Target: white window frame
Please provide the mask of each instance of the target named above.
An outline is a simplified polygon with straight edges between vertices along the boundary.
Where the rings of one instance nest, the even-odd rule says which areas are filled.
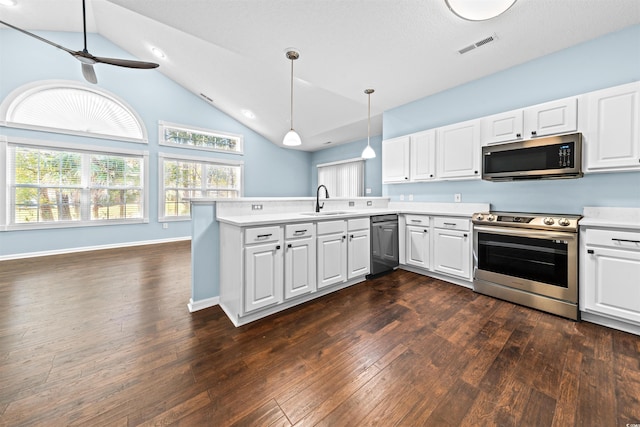
[[[132,142],[144,144],[148,144],[148,136],[146,128],[142,119],[130,105],[118,96],[101,88],[99,90],[92,86],[77,81],[59,80],[47,80],[45,81],[39,81],[26,84],[14,90],[4,99],[0,105],[0,126],[22,129],[89,137],[93,138]],[[128,137],[62,128],[14,122],[7,119],[13,106],[33,94],[43,90],[51,89],[52,88],[67,88],[84,90],[111,100],[129,113],[139,126],[142,133],[142,138]]]
[[[149,222],[149,151],[110,148],[98,146],[81,145],[72,143],[38,140],[15,137],[3,137],[0,141],[0,158],[7,171],[0,179],[0,196],[5,202],[5,208],[0,216],[0,219],[4,225],[3,230],[24,230],[86,227],[112,225],[140,224]],[[12,199],[12,192],[8,188],[14,184],[12,175],[14,165],[9,163],[8,146],[21,146],[47,150],[67,150],[86,155],[94,154],[120,156],[132,156],[141,158],[143,170],[142,175],[142,195],[143,211],[142,218],[116,219],[101,220],[97,219],[88,219],[77,221],[50,222],[40,223],[17,223],[13,222],[15,200]],[[82,190],[87,191],[91,188],[87,185],[83,185]]]
[[[327,188],[331,197],[338,197],[345,198],[360,197],[364,197],[365,177],[365,170],[366,164],[363,158],[353,158],[344,160],[320,164],[317,165],[317,179],[318,185],[324,184]],[[325,183],[320,179],[320,168],[327,168],[336,167],[346,164],[357,164],[360,168],[358,180],[358,188],[356,190],[357,195],[338,195],[337,186],[338,184],[337,179],[335,184]]]
[[[192,126],[172,123],[164,121],[159,121],[158,134],[159,144],[165,146],[175,147],[192,150],[198,150],[239,155],[244,155],[244,140],[243,135]],[[208,147],[203,147],[191,145],[177,144],[165,139],[165,129],[168,128],[182,130],[189,132],[199,133],[223,138],[234,139],[236,140],[238,149],[234,151]]]
[[[243,197],[244,189],[244,162],[215,158],[196,156],[179,155],[160,152],[158,155],[158,222],[185,221],[191,221],[191,215],[187,216],[167,216],[165,212],[165,195],[164,162],[168,160],[191,162],[197,163],[202,166],[207,165],[233,166],[240,168],[240,185],[238,197]],[[206,191],[205,185],[205,181],[203,178],[201,191]],[[229,198],[219,198],[222,200],[234,200]],[[206,176],[203,172],[202,177]]]

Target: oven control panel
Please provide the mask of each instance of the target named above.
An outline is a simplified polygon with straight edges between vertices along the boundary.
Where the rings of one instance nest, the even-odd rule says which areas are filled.
[[[505,212],[482,212],[476,213],[472,216],[472,223],[480,225],[497,225],[513,227],[554,230],[563,230],[577,232],[578,228],[578,222],[581,216],[577,215],[560,215],[517,213]]]

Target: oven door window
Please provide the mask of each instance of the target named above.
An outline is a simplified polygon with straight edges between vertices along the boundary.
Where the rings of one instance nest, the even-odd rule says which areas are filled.
[[[568,244],[564,241],[478,232],[478,268],[482,270],[535,281],[566,288],[568,287]]]

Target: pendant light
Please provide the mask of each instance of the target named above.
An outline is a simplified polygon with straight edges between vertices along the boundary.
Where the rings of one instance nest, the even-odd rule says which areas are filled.
[[[496,17],[508,10],[518,0],[485,0],[481,1],[477,0],[445,0],[448,7],[453,13],[463,19],[473,21],[479,21],[491,19]]]
[[[291,88],[290,95],[291,93],[290,105],[291,109],[290,110],[291,113],[290,118],[291,129],[285,136],[283,140],[283,145],[288,146],[298,146],[302,144],[301,139],[298,133],[294,130],[293,125],[293,88],[294,84],[293,75],[293,61],[299,59],[299,52],[293,50],[289,50],[286,52],[286,56],[291,62]]]
[[[367,147],[363,151],[361,157],[364,159],[368,159],[375,158],[376,154],[370,145],[370,129],[371,115],[370,108],[371,104],[370,97],[374,90],[375,89],[367,89],[363,92],[368,95],[368,126]]]

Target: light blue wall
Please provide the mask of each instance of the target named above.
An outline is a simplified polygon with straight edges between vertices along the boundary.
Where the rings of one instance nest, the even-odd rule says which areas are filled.
[[[383,116],[383,135],[385,139],[505,111],[608,87],[640,80],[640,24],[526,63],[385,112]],[[595,174],[572,180],[535,181],[511,183],[495,183],[480,181],[445,182],[383,185],[383,194],[397,200],[403,195],[413,194],[416,201],[453,202],[454,193],[462,193],[462,202],[491,202],[493,210],[570,213],[581,213],[584,206],[613,206],[640,207],[640,172],[627,173]]]
[[[361,140],[317,151],[312,153],[310,173],[311,185],[310,191],[315,195],[318,183],[317,176],[317,165],[320,164],[349,159],[359,158],[367,144],[367,139]],[[370,143],[376,154],[376,158],[365,160],[365,188],[371,188],[371,193],[364,196],[378,197],[382,195],[381,156],[381,136],[375,136],[370,138]]]
[[[244,161],[244,196],[309,196],[311,185],[310,176],[311,154],[278,147],[167,78],[156,70],[133,70],[97,64],[95,68],[99,82],[98,87],[113,93],[129,104],[141,117],[147,129],[150,144],[130,143],[0,127],[0,135],[14,136],[45,141],[49,140],[150,151],[149,174],[150,179],[149,224],[0,232],[0,257],[15,254],[48,251],[61,251],[76,248],[187,237],[192,235],[190,221],[170,222],[167,230],[158,221],[158,152],[211,157]],[[79,62],[64,52],[10,29],[2,29],[0,33],[0,101],[13,90],[30,82],[55,79],[83,81]],[[243,156],[205,152],[169,147],[158,147],[158,124],[159,120],[240,134],[244,135],[245,152]],[[128,54],[97,34],[88,34],[89,51],[100,56],[131,58]],[[38,32],[38,34],[70,48],[82,47],[82,34],[72,33]]]

